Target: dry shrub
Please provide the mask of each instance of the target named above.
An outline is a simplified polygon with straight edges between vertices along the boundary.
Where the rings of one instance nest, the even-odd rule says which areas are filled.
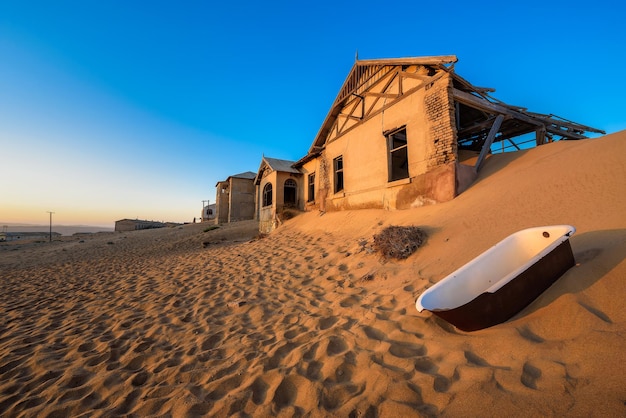
[[[378,234],[374,235],[373,247],[375,251],[380,252],[384,259],[394,258],[397,259],[406,259],[420,247],[425,240],[426,236],[425,232],[414,226],[400,227],[402,226],[389,226]]]
[[[293,218],[300,214],[300,211],[293,209],[284,209],[281,214],[280,219],[281,217],[281,221],[285,221]]]

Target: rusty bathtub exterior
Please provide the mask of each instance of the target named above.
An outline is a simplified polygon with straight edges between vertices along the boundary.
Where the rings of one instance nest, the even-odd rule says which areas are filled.
[[[569,269],[575,264],[569,238],[575,231],[575,227],[568,225],[557,225],[525,229],[509,236],[445,278],[421,294],[416,302],[417,311],[428,310],[460,329],[464,331],[473,331],[489,327],[504,322],[512,317],[533,301]]]

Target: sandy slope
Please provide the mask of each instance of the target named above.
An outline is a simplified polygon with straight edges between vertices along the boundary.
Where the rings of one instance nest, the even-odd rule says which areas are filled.
[[[556,143],[520,153],[489,157],[477,183],[452,202],[405,211],[363,211],[300,215],[264,239],[256,239],[255,223],[246,222],[203,233],[204,225],[96,236],[86,240],[24,246],[16,250],[0,248],[0,264],[3,284],[0,295],[0,415],[7,416],[268,416],[626,416],[626,314],[623,301],[626,286],[626,131],[594,140]],[[509,234],[529,226],[565,223],[578,227],[571,241],[578,265],[511,321],[482,331],[464,333],[414,308],[415,299],[423,290]],[[383,262],[368,250],[373,235],[389,225],[419,225],[429,233],[428,242],[407,260]]]

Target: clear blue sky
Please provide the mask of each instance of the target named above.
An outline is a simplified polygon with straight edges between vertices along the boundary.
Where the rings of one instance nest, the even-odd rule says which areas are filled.
[[[48,210],[55,211],[54,223],[113,226],[114,221],[125,217],[169,221],[189,221],[199,216],[203,200],[215,200],[215,183],[235,173],[257,170],[262,156],[294,160],[304,157],[358,53],[362,59],[455,54],[459,59],[455,70],[475,85],[495,88],[494,98],[538,112],[551,113],[610,132],[626,129],[625,99],[626,33],[623,29],[624,6],[618,1],[562,1],[496,2],[264,1],[24,1],[0,0],[0,222],[48,223]]]

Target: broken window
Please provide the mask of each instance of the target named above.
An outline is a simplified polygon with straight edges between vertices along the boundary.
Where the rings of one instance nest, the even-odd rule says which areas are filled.
[[[297,196],[297,183],[292,179],[287,179],[284,184],[284,206],[296,206]]]
[[[315,200],[315,173],[312,173],[308,175],[308,202],[311,202]]]
[[[264,207],[272,205],[273,198],[272,193],[272,183],[268,183],[264,186],[263,191],[263,205]]]
[[[407,143],[406,128],[402,128],[387,135],[388,151],[388,164],[389,182],[407,178],[409,177]]]
[[[343,159],[341,155],[333,160],[334,176],[334,193],[338,193],[344,189],[343,163]]]

